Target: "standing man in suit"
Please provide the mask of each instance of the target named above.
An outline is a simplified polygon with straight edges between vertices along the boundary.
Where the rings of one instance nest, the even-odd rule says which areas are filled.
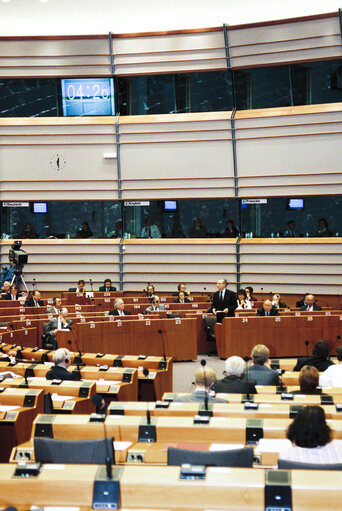
[[[195,373],[195,389],[193,393],[188,395],[176,397],[174,400],[176,402],[195,402],[204,403],[206,396],[209,403],[226,403],[226,400],[209,396],[209,392],[216,381],[216,374],[211,368],[204,366],[206,367],[199,368]]]
[[[305,298],[304,303],[300,310],[305,311],[320,311],[322,310],[320,306],[315,304],[315,296],[312,294],[308,294]]]
[[[214,314],[218,311],[222,312],[229,316],[234,316],[234,312],[237,306],[237,298],[235,293],[227,289],[227,279],[221,278],[217,281],[217,285],[218,291],[214,292],[213,299],[211,309]]]
[[[56,350],[53,356],[53,362],[56,364],[46,374],[46,379],[49,380],[57,379],[60,380],[72,380],[77,381],[81,379],[79,371],[71,373],[67,370],[70,365],[70,351],[64,348],[61,348]]]
[[[257,316],[278,316],[279,314],[277,308],[272,305],[272,301],[270,299],[266,299],[263,303],[263,307],[257,310]]]
[[[25,302],[24,306],[27,307],[43,307],[44,305],[43,299],[42,301],[41,298],[41,293],[37,290],[36,289],[33,293],[33,295],[27,300]]]
[[[251,356],[253,362],[252,366],[248,368],[248,375],[250,379],[255,381],[257,385],[272,385],[276,386],[280,384],[279,377],[278,373],[272,369],[268,365],[269,353],[269,349],[264,345],[259,344],[255,346],[252,351]]]
[[[164,305],[160,303],[160,298],[156,295],[154,295],[151,299],[152,304],[144,312],[148,314],[149,312],[166,310]]]
[[[114,309],[108,313],[110,314],[108,315],[119,316],[131,315],[131,312],[128,311],[124,309],[124,302],[122,298],[116,298],[114,302]]]

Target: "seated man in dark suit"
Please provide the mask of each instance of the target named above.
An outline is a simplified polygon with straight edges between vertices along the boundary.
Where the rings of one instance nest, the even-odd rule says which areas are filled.
[[[37,290],[35,290],[30,298],[25,301],[24,306],[27,307],[43,307],[44,305],[43,299],[42,301],[41,298],[41,293]]]
[[[131,312],[128,311],[124,309],[124,302],[122,298],[116,298],[114,302],[114,309],[108,313],[110,314],[108,315],[118,316],[122,316],[131,315]]]
[[[297,361],[297,363],[293,369],[293,371],[300,371],[303,366],[308,365],[313,366],[320,372],[325,371],[329,366],[334,365],[333,362],[328,359],[330,352],[330,347],[328,343],[324,340],[320,340],[315,344],[313,348],[311,357],[300,357]]]
[[[278,316],[279,314],[277,308],[272,305],[272,301],[270,299],[266,299],[263,303],[263,307],[257,310],[257,316]]]
[[[279,377],[278,373],[267,365],[269,357],[269,349],[264,345],[259,344],[255,346],[252,351],[251,356],[253,362],[252,366],[248,368],[249,374],[248,372],[249,379],[255,381],[257,385],[272,385],[277,386],[280,384]]]
[[[223,399],[216,398],[208,395],[210,391],[216,380],[216,373],[210,368],[205,366],[198,369],[195,373],[195,389],[193,393],[188,395],[176,397],[174,400],[176,402],[195,402],[204,403],[206,396],[209,403],[226,403],[227,401]]]
[[[52,342],[52,343],[56,349],[58,346],[56,336],[57,331],[64,330],[70,331],[72,326],[72,321],[68,319],[68,311],[66,308],[62,308],[58,316],[51,319],[46,327],[45,332]]]
[[[308,294],[305,298],[304,303],[300,310],[305,311],[320,311],[322,310],[320,306],[315,304],[315,296],[312,294]]]
[[[255,382],[246,377],[245,371],[246,367],[246,364],[242,358],[237,356],[233,356],[226,359],[225,366],[225,377],[221,380],[217,381],[214,388],[216,393],[229,393],[256,394]]]
[[[178,294],[178,298],[174,300],[174,303],[191,303],[191,299],[190,301],[185,295],[183,291],[180,291]]]
[[[61,348],[56,350],[53,356],[53,362],[56,364],[46,374],[46,379],[51,380],[55,379],[64,380],[72,380],[77,381],[81,379],[79,372],[74,372],[72,373],[67,370],[70,365],[70,351],[64,348]]]
[[[21,298],[21,294],[19,293],[16,285],[14,284],[12,284],[10,288],[10,291],[3,296],[3,299],[8,300],[17,300]]]
[[[234,316],[234,312],[237,307],[237,298],[235,293],[227,289],[227,279],[221,278],[217,281],[217,285],[218,291],[214,292],[211,310],[215,315],[218,312],[222,312],[228,316]]]
[[[107,278],[104,281],[104,285],[99,287],[99,291],[102,292],[107,292],[116,291],[116,287],[112,286],[112,282],[111,279]]]

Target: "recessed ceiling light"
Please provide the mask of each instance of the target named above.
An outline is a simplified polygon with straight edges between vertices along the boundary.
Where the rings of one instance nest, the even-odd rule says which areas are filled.
[[[49,1],[50,0],[40,0],[41,3],[45,3]]]
[[[2,0],[2,2],[7,3],[11,0]]]

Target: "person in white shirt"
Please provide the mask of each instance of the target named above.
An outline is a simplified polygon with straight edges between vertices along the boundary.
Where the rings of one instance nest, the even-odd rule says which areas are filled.
[[[293,447],[286,451],[280,452],[279,459],[304,463],[321,464],[331,464],[342,463],[342,440],[333,440],[331,428],[327,425],[324,410],[319,406],[306,406],[299,411],[291,425],[289,427],[287,433],[287,438],[292,442]]]
[[[161,238],[161,234],[159,229],[157,225],[153,223],[153,221],[151,217],[147,217],[145,220],[146,226],[142,228],[141,233],[141,237],[144,238]]]
[[[250,301],[247,298],[247,294],[245,290],[244,289],[240,289],[238,292],[237,306],[237,310],[246,309],[252,309],[252,305]]]
[[[342,387],[342,346],[338,346],[336,352],[337,350],[337,359],[340,363],[329,366],[325,371],[321,373],[319,383],[321,387]]]

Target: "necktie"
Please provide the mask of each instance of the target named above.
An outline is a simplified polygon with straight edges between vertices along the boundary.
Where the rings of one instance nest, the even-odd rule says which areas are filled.
[[[268,317],[270,313],[268,312],[266,314]]]
[[[310,306],[308,306],[307,309],[308,312],[310,310]]]
[[[220,291],[220,300],[222,300],[222,291]]]
[[[148,238],[151,238],[151,228],[149,225],[148,230]]]

